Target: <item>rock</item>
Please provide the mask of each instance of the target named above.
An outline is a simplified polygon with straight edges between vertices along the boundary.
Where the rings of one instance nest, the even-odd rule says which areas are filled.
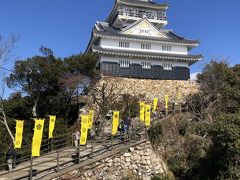
[[[106,160],[107,163],[112,163],[114,161],[111,159]]]
[[[129,153],[124,153],[123,156],[126,157],[130,157],[132,155]]]
[[[107,169],[109,168],[105,166],[102,170],[105,171],[109,170]]]
[[[131,162],[131,159],[128,157],[126,157],[125,161],[127,162]]]
[[[140,152],[139,150],[139,155],[143,156],[144,154],[145,153],[141,150]]]
[[[149,156],[145,156],[145,160],[150,160],[152,158]]]
[[[130,152],[134,152],[134,148],[132,146],[130,149]]]
[[[128,167],[130,166],[130,162],[126,162],[125,166]]]
[[[126,177],[130,173],[141,176],[145,180],[150,180],[153,175],[158,174],[162,174],[166,173],[167,169],[165,163],[161,160],[161,156],[157,156],[149,145],[142,144],[133,148],[129,148],[129,151],[124,153],[123,155],[118,155],[113,158],[107,158],[96,163],[94,163],[95,167],[91,170],[84,171],[80,170],[75,170],[67,174],[69,175],[73,174],[73,176],[80,173],[80,179],[85,180],[99,179],[106,180],[121,179],[125,175]],[[91,166],[86,166],[87,168],[91,168]]]
[[[87,174],[89,177],[93,175],[92,171],[90,170],[86,172],[88,173]]]
[[[143,161],[142,159],[141,164],[146,165],[147,163],[144,159]]]
[[[141,156],[137,154],[135,154],[131,157],[136,161],[140,161],[141,160]]]
[[[138,166],[135,164],[132,165],[133,169],[138,169]]]
[[[152,154],[149,152],[145,152],[144,155],[146,156],[150,156]]]
[[[120,158],[116,158],[113,160],[115,163],[120,162]]]
[[[112,163],[106,163],[106,166],[111,167],[112,165]]]
[[[137,151],[138,150],[141,150],[143,148],[140,146],[136,146]]]

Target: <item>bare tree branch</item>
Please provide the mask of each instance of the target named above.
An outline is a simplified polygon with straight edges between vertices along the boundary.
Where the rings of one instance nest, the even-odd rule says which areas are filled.
[[[0,34],[0,69],[2,69],[2,66],[9,60],[10,56],[11,53],[15,43],[16,43],[17,39],[16,37],[12,35],[9,39],[5,40]],[[7,129],[8,133],[12,140],[12,142],[14,142],[14,138],[13,134],[10,129],[8,123],[8,119],[4,110],[4,101],[5,83],[4,78],[5,77],[1,76],[2,78],[1,91],[2,91],[0,95],[0,118],[3,120],[0,120],[0,124],[1,122],[5,127]]]

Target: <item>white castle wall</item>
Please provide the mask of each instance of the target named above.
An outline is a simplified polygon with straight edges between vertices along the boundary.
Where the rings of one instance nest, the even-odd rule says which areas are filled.
[[[119,41],[121,41],[122,40],[109,39],[105,38],[101,38],[100,46],[103,48],[108,49],[114,49],[130,51],[150,52],[166,53],[171,54],[187,55],[188,53],[188,51],[187,46],[175,45],[169,45],[172,47],[172,51],[162,51],[162,46],[167,44],[155,43],[150,43],[151,45],[151,50],[145,50],[141,49],[141,43],[143,43],[144,42],[132,41],[126,41],[131,43],[129,48],[123,48],[119,47]]]

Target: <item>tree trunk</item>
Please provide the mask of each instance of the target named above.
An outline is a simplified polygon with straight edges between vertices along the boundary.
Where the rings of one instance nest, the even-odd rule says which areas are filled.
[[[3,108],[2,106],[1,110],[3,117],[3,121],[1,121],[5,126],[11,139],[12,139],[12,143],[14,143],[15,139],[9,127],[7,122],[7,118]]]

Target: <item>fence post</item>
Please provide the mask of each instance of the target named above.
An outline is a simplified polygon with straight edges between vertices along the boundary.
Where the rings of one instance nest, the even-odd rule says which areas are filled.
[[[91,134],[91,158],[93,158],[93,136]]]
[[[175,114],[175,103],[173,101],[172,106],[172,113]]]
[[[78,164],[80,164],[80,142],[79,140],[78,153]]]
[[[53,149],[53,146],[54,140],[52,137],[50,140],[50,153]]]
[[[13,168],[16,168],[16,165],[17,157],[16,154],[13,160]],[[16,151],[17,151],[17,150],[16,149]],[[16,153],[17,155],[17,152]]]
[[[111,148],[110,148],[112,152],[113,142],[113,135],[111,133]]]
[[[132,132],[131,134],[130,127],[132,126],[129,126],[128,131],[129,144],[130,146],[131,144],[131,138]]]
[[[60,158],[59,149],[57,149],[57,173],[59,170],[59,164]]]
[[[33,177],[32,171],[33,173],[33,166],[32,168],[33,164],[33,157],[31,155],[30,162],[30,167],[29,176],[29,180],[32,180],[32,175]]]
[[[182,112],[182,103],[180,101],[179,106],[179,111],[181,115]]]

